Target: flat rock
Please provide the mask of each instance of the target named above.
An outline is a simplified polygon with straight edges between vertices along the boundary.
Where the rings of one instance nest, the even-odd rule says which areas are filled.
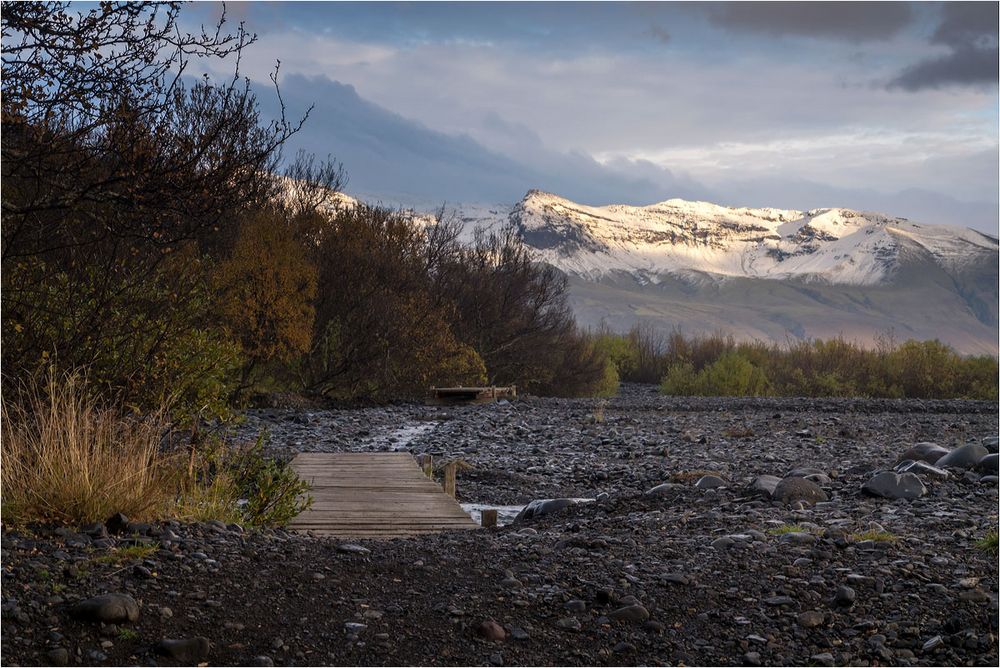
[[[932,465],[920,460],[905,460],[897,465],[894,470],[898,473],[910,473],[927,476],[931,478],[946,479],[952,475],[945,470]]]
[[[751,493],[770,498],[772,497],[776,487],[781,481],[780,477],[772,475],[760,475],[755,478],[746,489]]]
[[[891,499],[916,499],[927,493],[926,488],[920,478],[913,473],[904,473],[900,474],[892,471],[881,471],[862,485],[861,491],[868,495]]]
[[[772,498],[786,504],[790,504],[800,501],[812,505],[818,502],[828,501],[828,496],[822,488],[814,482],[800,477],[786,477],[776,485]]]

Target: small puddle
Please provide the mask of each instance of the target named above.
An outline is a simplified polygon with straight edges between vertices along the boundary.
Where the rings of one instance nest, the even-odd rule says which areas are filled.
[[[517,515],[526,505],[512,505],[500,506],[488,504],[468,503],[461,503],[461,507],[477,524],[481,524],[482,510],[497,509],[497,522],[498,526],[502,526],[507,525],[513,522]]]

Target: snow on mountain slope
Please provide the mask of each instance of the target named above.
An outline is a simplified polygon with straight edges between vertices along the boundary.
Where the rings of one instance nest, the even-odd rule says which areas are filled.
[[[997,240],[969,229],[917,224],[904,219],[837,208],[802,211],[775,209],[728,208],[709,203],[673,199],[643,207],[619,205],[589,207],[540,191],[532,191],[510,212],[510,219],[518,225],[526,242],[534,248],[539,259],[582,279],[597,280],[613,272],[628,272],[641,282],[658,283],[663,275],[784,279],[795,278],[810,282],[850,285],[877,285],[895,272],[901,249],[917,247],[929,252],[942,267],[956,268],[973,256],[998,252]]]

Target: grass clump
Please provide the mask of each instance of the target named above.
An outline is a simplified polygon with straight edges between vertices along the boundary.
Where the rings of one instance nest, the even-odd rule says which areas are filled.
[[[998,531],[995,529],[988,532],[983,538],[976,542],[976,546],[977,548],[995,556],[998,554]]]
[[[85,390],[85,380],[78,374],[62,376],[50,372],[44,384],[22,386],[17,397],[2,399],[2,460],[3,509],[6,522],[37,522],[79,525],[103,520],[117,512],[142,520],[161,516],[173,499],[176,483],[176,467],[171,457],[160,451],[160,440],[166,429],[163,416],[158,413],[146,418],[130,418],[102,404]]]
[[[893,543],[898,541],[899,537],[892,533],[884,530],[871,529],[863,532],[859,532],[850,534],[850,540],[853,542],[869,541]]]
[[[123,563],[135,561],[141,561],[153,555],[159,549],[157,545],[132,545],[127,547],[117,548],[112,548],[112,551],[95,559],[94,561],[112,563]]]
[[[9,525],[36,523],[76,526],[103,521],[119,511],[134,520],[145,521],[172,518],[199,521],[213,519],[255,526],[283,525],[311,504],[307,486],[286,463],[263,456],[263,435],[255,443],[235,446],[219,436],[203,440],[182,453],[165,449],[171,427],[163,410],[141,419],[100,401],[81,374],[60,375],[50,371],[44,382],[24,384],[16,394],[2,399],[2,500],[4,521]],[[134,546],[116,552],[113,559],[143,559],[153,548]]]
[[[783,524],[783,525],[770,528],[765,532],[770,535],[782,535],[790,533],[810,533],[807,528],[797,524]]]

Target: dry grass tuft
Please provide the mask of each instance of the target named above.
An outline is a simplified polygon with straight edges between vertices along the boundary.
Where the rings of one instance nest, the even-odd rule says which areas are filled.
[[[5,523],[41,522],[46,523],[80,524],[101,521],[119,511],[134,519],[153,519],[162,515],[174,500],[178,468],[173,458],[161,453],[159,444],[166,427],[162,414],[141,419],[129,417],[103,405],[86,391],[86,381],[79,374],[59,375],[53,372],[43,382],[26,384],[12,401],[2,400],[2,504]]]

